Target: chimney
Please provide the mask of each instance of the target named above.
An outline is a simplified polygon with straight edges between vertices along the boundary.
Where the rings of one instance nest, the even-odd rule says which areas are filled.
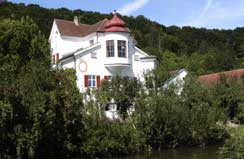
[[[74,16],[74,22],[77,27],[79,24],[79,20],[78,16]]]

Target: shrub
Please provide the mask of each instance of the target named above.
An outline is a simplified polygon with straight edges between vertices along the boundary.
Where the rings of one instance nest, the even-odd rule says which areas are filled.
[[[104,116],[103,111],[99,112],[100,111],[97,106],[93,105],[95,103],[88,105],[93,108],[92,114],[86,115],[85,120],[86,128],[86,132],[84,146],[82,147],[82,151],[85,156],[96,157],[106,157],[124,155],[133,153],[138,152],[143,144],[143,140],[140,135],[140,132],[135,128],[131,122],[127,122],[111,121],[107,120]],[[101,114],[101,116],[98,115]]]
[[[243,159],[244,157],[244,128],[243,126],[234,130],[232,130],[231,137],[225,141],[224,145],[221,147],[220,152],[220,159]]]
[[[218,121],[225,121],[225,116],[224,111],[218,106],[213,95],[213,89],[208,88],[193,80],[187,80],[185,84],[183,93],[180,96],[175,94],[175,88],[173,87],[165,91],[159,91],[148,93],[150,94],[145,93],[138,101],[138,106],[134,116],[135,123],[146,139],[146,144],[155,147],[167,147],[186,146],[212,144],[223,141],[227,134],[227,133],[223,127],[217,124]]]

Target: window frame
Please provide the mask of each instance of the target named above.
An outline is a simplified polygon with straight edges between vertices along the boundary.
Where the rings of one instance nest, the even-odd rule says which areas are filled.
[[[93,88],[97,87],[97,80],[96,75],[88,75],[88,86],[89,88]]]
[[[91,58],[93,59],[97,59],[97,53],[95,52],[91,52]]]
[[[108,75],[110,76],[107,76],[109,82],[111,82],[113,77],[114,76]]]
[[[55,56],[55,64],[57,64],[61,61],[58,60],[60,60],[59,57],[59,53],[56,53]]]
[[[126,58],[127,56],[127,41],[125,40],[117,40],[117,45],[118,53],[118,57],[122,58]],[[122,45],[124,42],[124,47],[125,47],[123,51],[122,49],[123,45]]]
[[[89,42],[90,46],[93,46],[94,44],[94,39],[90,39]]]
[[[107,40],[106,43],[106,57],[115,57],[115,41],[113,40]]]
[[[140,56],[138,55],[134,55],[134,61],[140,61]]]

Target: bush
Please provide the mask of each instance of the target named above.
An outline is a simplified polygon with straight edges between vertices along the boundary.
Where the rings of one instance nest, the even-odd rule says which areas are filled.
[[[173,87],[165,91],[159,91],[148,93],[150,94],[145,93],[138,101],[138,106],[136,111],[134,114],[134,119],[139,130],[143,133],[146,140],[146,144],[155,147],[167,147],[186,146],[212,144],[223,141],[228,134],[222,126],[217,125],[217,121],[225,121],[225,116],[224,111],[218,106],[213,95],[213,89],[203,86],[194,80],[187,80],[185,84],[183,93],[180,96],[175,94],[175,88]]]
[[[234,130],[232,130],[231,137],[225,141],[225,144],[221,147],[220,152],[220,159],[243,159],[244,157],[244,128],[243,126]]]
[[[85,142],[83,148],[82,146],[83,151],[86,156],[101,157],[107,157],[114,156],[125,155],[137,152],[141,149],[140,148],[141,143],[139,136],[139,132],[135,130],[132,126],[133,125],[122,123],[114,123],[106,121],[101,121],[95,125],[98,125],[93,127],[90,125],[86,135],[88,140]]]
[[[86,115],[85,120],[86,128],[86,132],[84,146],[82,147],[82,151],[85,156],[96,157],[106,157],[124,155],[133,153],[138,152],[143,144],[143,140],[140,135],[140,132],[135,128],[131,122],[110,121],[105,118],[103,114],[105,112],[99,110],[97,106],[93,103],[88,105],[88,107],[93,107],[92,114]]]

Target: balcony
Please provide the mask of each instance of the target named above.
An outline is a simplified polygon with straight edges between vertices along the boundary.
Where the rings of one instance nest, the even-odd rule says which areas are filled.
[[[129,68],[130,66],[129,60],[128,58],[120,57],[106,57],[105,62],[104,64],[107,69],[113,74],[118,75],[120,75],[123,70],[124,72],[124,70]]]

